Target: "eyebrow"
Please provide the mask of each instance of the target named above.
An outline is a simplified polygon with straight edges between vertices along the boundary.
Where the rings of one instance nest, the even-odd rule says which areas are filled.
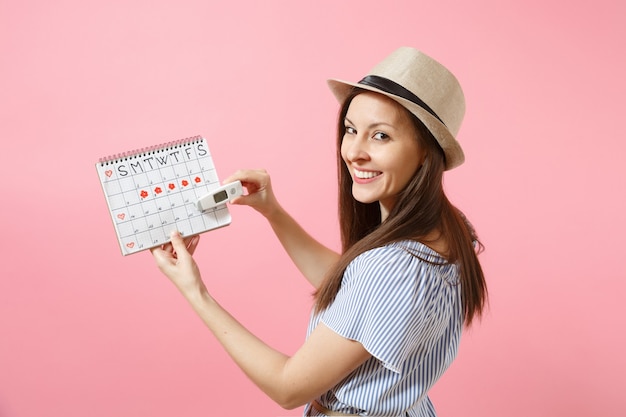
[[[386,126],[390,127],[394,129],[395,129],[395,126],[391,124],[384,122],[375,122],[366,127],[369,129],[372,129],[383,125]],[[352,125],[354,125],[354,124],[349,118],[345,117],[344,120],[344,124],[346,124],[346,122]]]

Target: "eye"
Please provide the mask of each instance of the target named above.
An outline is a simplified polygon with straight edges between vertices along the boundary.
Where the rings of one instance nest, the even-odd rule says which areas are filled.
[[[373,139],[381,141],[387,140],[389,137],[390,136],[382,132],[376,132],[372,137]]]
[[[345,134],[356,134],[356,129],[350,126],[345,126]]]

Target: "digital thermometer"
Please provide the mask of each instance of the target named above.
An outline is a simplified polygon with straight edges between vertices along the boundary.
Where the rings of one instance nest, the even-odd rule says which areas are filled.
[[[212,190],[207,194],[206,194],[199,199],[196,204],[199,211],[203,211],[226,203],[234,198],[243,194],[243,188],[240,181],[234,181],[236,182],[229,183],[218,188]]]

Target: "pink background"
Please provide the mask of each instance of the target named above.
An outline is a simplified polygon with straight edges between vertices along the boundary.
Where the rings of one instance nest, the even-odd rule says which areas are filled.
[[[316,237],[336,248],[338,244],[335,204],[334,127],[337,105],[324,84],[328,76],[358,80],[371,66],[399,45],[415,46],[438,58],[456,73],[465,89],[468,109],[459,138],[467,153],[467,163],[445,177],[450,198],[471,218],[488,248],[482,257],[491,293],[491,306],[482,323],[465,334],[457,361],[431,393],[441,417],[622,416],[626,405],[624,232],[626,203],[624,157],[626,7],[619,1],[401,1],[156,1],[0,0],[0,115],[3,251],[0,285],[0,417],[297,416],[302,410],[281,410],[256,389],[231,362],[169,282],[156,269],[149,253],[121,257],[94,166],[101,156],[197,134],[207,137],[221,178],[240,168],[264,167],[271,172],[279,199]],[[245,207],[232,207],[233,225],[204,236],[197,257],[213,294],[258,336],[289,354],[303,341],[310,305],[310,290],[286,257],[263,218]]]

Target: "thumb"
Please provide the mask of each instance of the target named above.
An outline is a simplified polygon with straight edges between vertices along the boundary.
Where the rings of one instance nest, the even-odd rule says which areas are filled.
[[[176,229],[170,233],[170,241],[172,245],[175,254],[178,259],[186,258],[191,256],[187,249],[187,248],[181,235]]]

